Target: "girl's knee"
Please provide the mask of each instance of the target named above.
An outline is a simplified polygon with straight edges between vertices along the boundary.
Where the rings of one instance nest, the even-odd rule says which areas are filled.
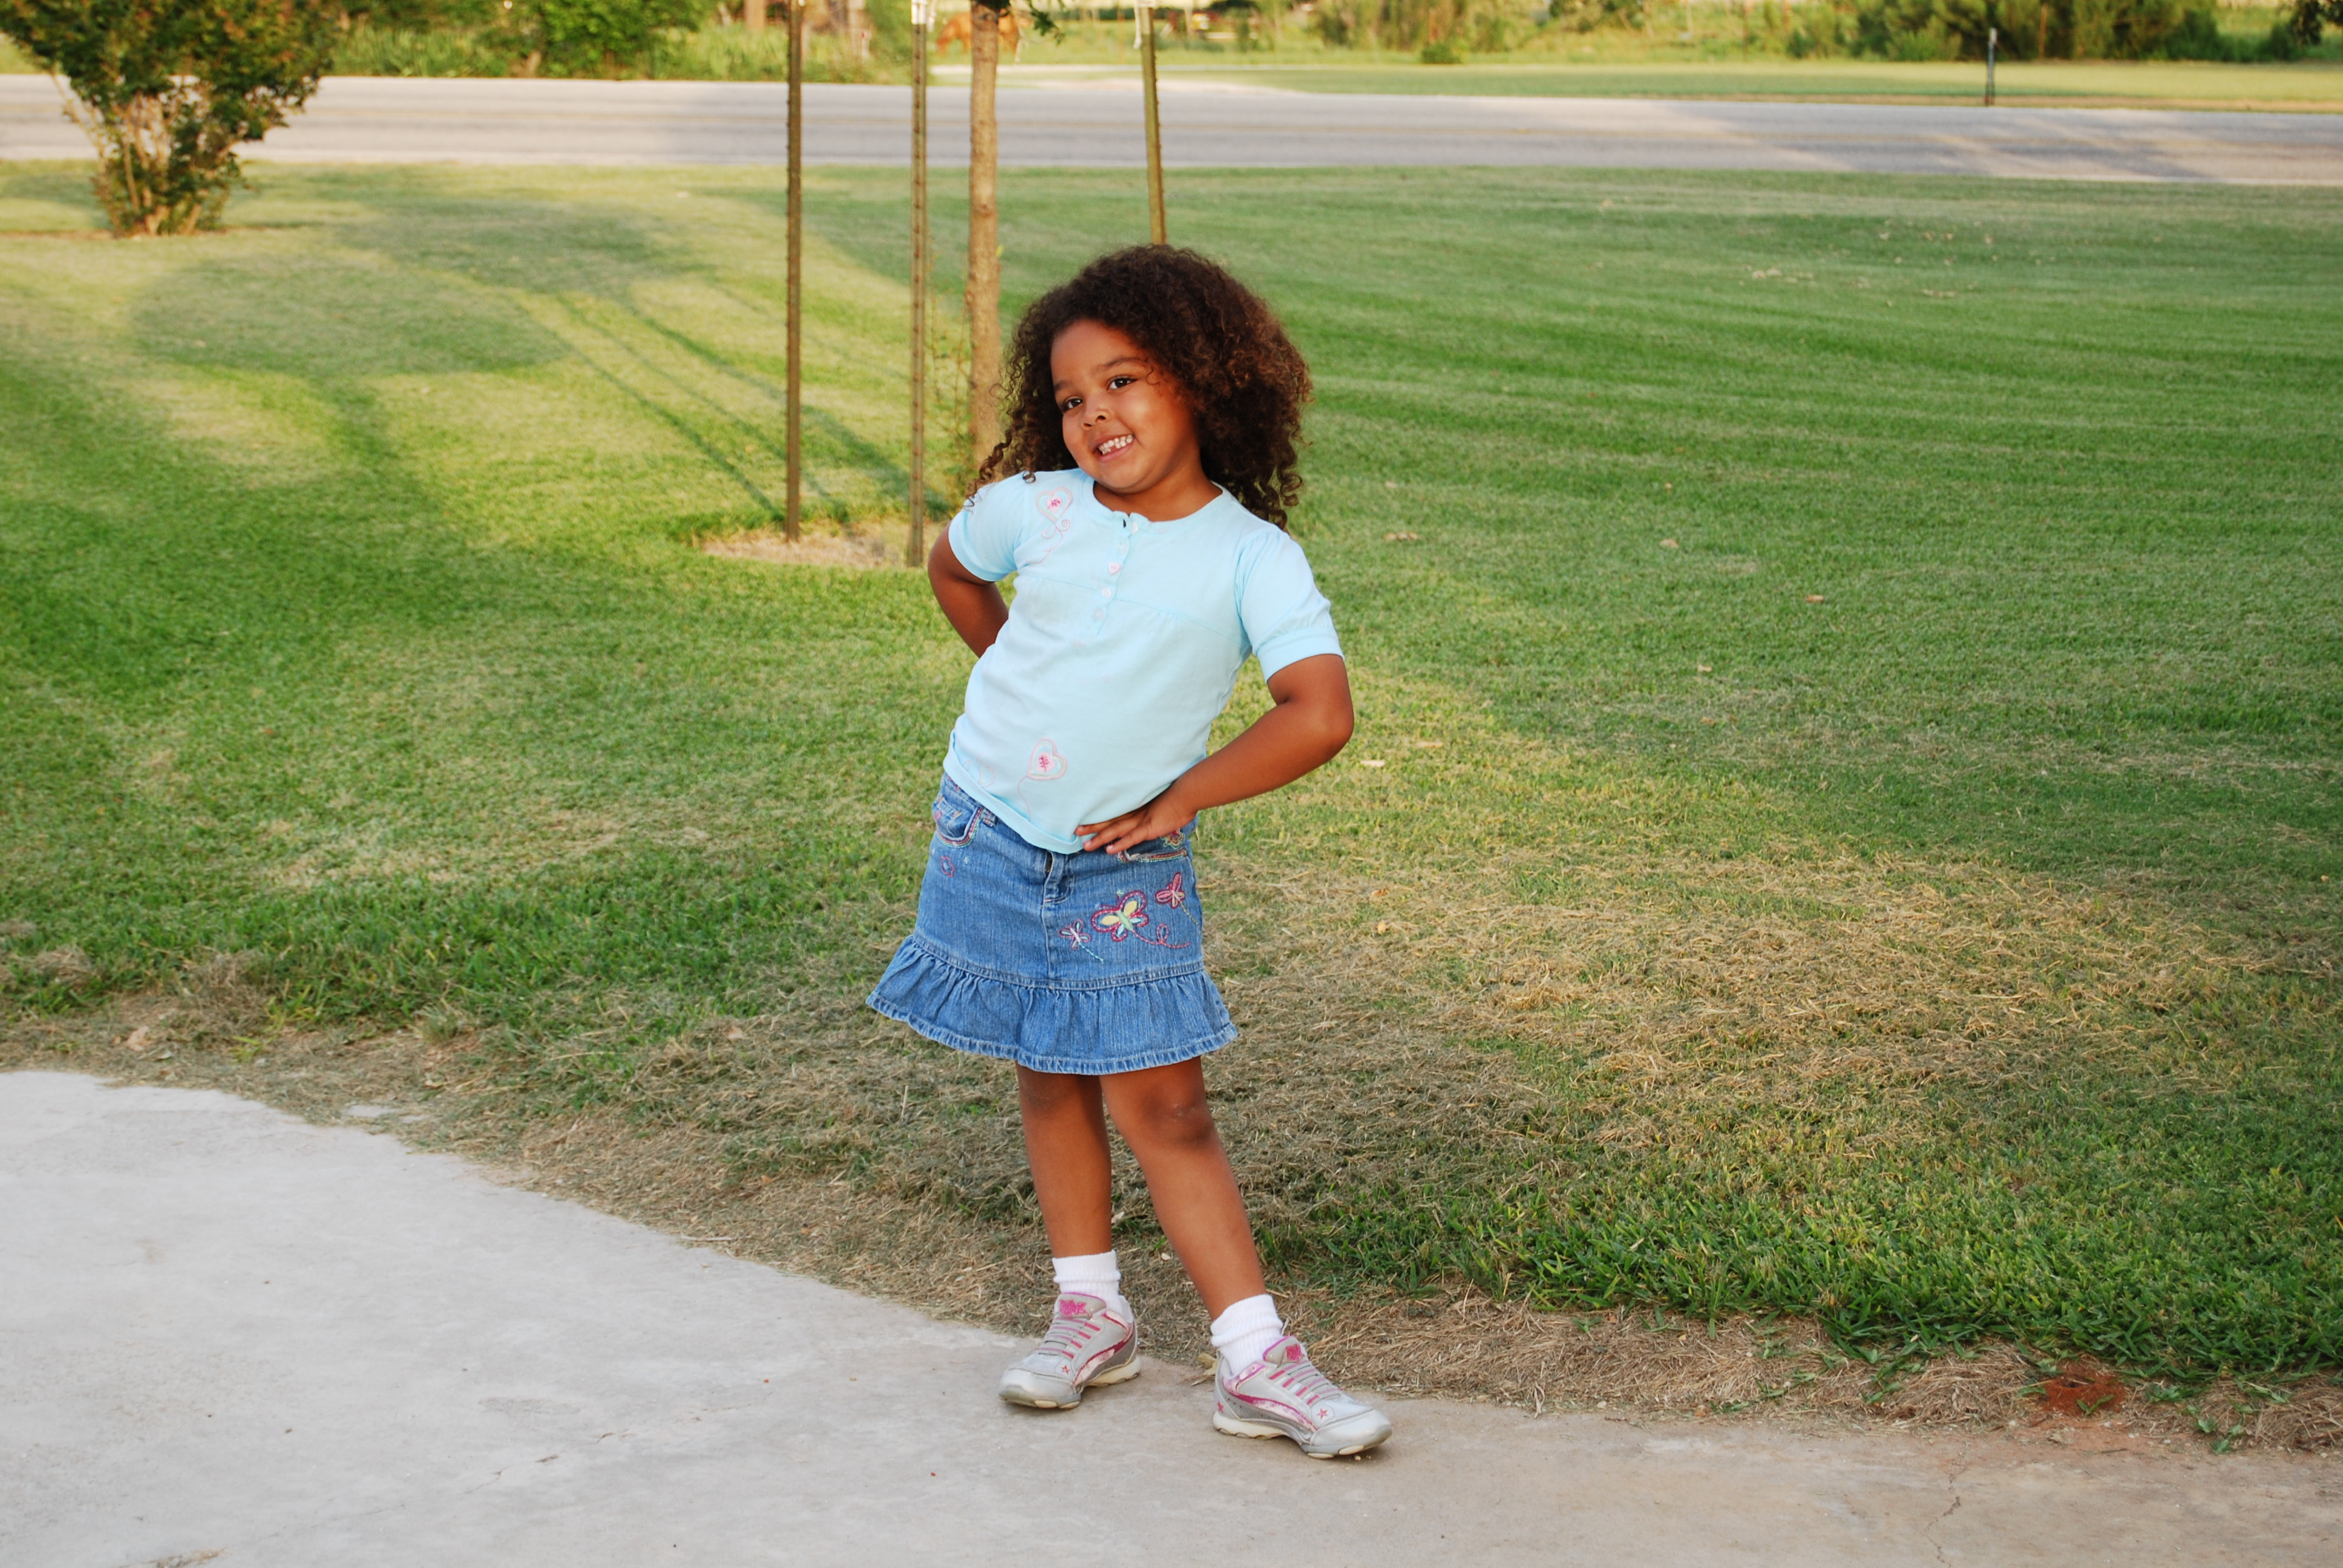
[[[1136,1145],[1167,1149],[1200,1148],[1216,1142],[1216,1127],[1206,1098],[1199,1087],[1196,1092],[1141,1097],[1135,1103],[1116,1106],[1116,1121],[1128,1141]]]

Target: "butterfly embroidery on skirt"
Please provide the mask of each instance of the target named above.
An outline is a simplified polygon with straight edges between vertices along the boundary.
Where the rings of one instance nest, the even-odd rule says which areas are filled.
[[[1148,895],[1138,890],[1117,894],[1113,901],[1096,910],[1089,919],[1092,930],[1110,934],[1113,941],[1120,942],[1151,922],[1146,909]]]
[[[1188,895],[1184,884],[1184,872],[1175,873],[1168,886],[1153,895],[1154,901],[1176,910],[1183,906]]]

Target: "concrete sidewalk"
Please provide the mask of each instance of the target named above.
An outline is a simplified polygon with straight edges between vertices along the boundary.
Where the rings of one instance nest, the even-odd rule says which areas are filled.
[[[1422,1402],[1394,1407],[1399,1436],[1370,1460],[1326,1463],[1208,1430],[1209,1393],[1169,1365],[1059,1416],[1010,1411],[991,1392],[1011,1342],[723,1256],[551,1198],[497,1185],[468,1166],[360,1130],[320,1128],[213,1091],[106,1088],[79,1075],[0,1074],[0,1563],[11,1568],[122,1568],[135,1564],[462,1565],[1287,1563],[1310,1568],[1373,1563],[2332,1563],[2343,1559],[2343,1466],[2328,1461],[2043,1453],[2000,1439],[1808,1438],[1722,1423],[1670,1428]]]

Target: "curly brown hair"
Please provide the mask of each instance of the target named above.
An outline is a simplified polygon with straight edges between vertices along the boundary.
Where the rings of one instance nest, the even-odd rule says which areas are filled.
[[[1195,421],[1204,474],[1254,514],[1283,528],[1302,489],[1297,453],[1302,408],[1312,392],[1307,366],[1268,305],[1220,266],[1194,251],[1151,244],[1100,256],[1069,281],[1037,298],[1023,314],[1010,347],[1004,378],[1004,438],[981,465],[980,483],[1011,473],[1031,474],[1078,467],[1064,442],[1051,367],[1051,349],[1059,334],[1078,321],[1091,320],[1124,335],[1178,385]]]

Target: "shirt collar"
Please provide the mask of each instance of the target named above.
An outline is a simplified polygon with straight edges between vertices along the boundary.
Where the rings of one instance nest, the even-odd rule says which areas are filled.
[[[1226,487],[1217,486],[1214,498],[1194,512],[1179,518],[1157,521],[1115,508],[1103,501],[1093,477],[1078,468],[1084,492],[1093,507],[1109,518],[1118,519],[1129,517],[1150,537],[1161,537],[1183,528],[1215,513],[1220,508],[1234,502]]]

